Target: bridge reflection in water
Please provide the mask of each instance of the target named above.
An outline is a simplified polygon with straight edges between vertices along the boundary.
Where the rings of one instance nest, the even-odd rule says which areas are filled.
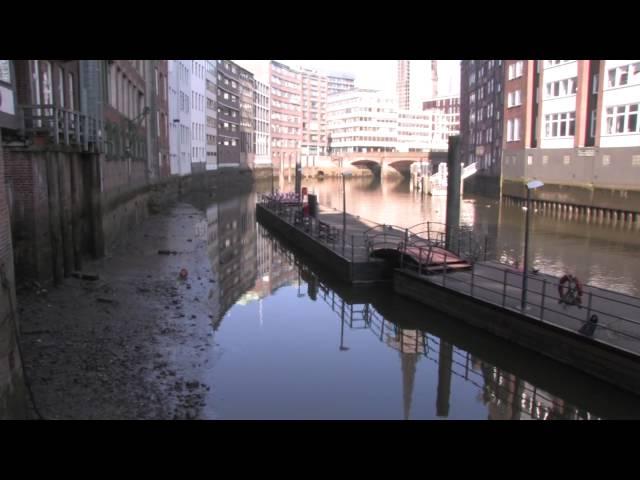
[[[461,381],[476,389],[479,400],[487,406],[489,419],[596,419],[621,416],[629,418],[629,411],[622,413],[608,408],[606,402],[587,392],[600,388],[602,384],[560,365],[463,325],[455,325],[454,321],[411,302],[387,293],[380,287],[357,287],[345,286],[323,275],[321,265],[314,265],[313,260],[299,256],[280,240],[271,237],[262,227],[258,226],[259,237],[269,238],[278,258],[287,260],[294,268],[286,284],[295,286],[312,300],[324,302],[339,320],[339,350],[349,350],[349,337],[369,333],[400,355],[403,402],[403,418],[410,419],[413,402],[420,402],[420,398],[414,398],[414,387],[418,362],[434,362],[437,366],[437,392],[435,410],[437,417],[447,418],[449,414],[452,380]],[[575,376],[572,387],[563,376],[565,369],[567,374]],[[555,373],[555,379],[546,378],[550,367]],[[640,414],[640,408],[635,408],[634,416]]]

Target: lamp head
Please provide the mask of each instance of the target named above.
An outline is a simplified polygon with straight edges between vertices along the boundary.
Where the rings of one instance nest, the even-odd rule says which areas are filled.
[[[531,190],[536,189],[540,187],[544,186],[544,183],[539,180],[532,180],[526,184],[528,189]]]

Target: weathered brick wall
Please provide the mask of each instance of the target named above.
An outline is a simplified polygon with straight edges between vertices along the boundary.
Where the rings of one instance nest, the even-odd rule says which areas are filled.
[[[0,264],[1,276],[6,276],[9,282],[9,290],[0,283],[0,420],[7,419],[25,418],[27,416],[21,362],[18,352],[14,326],[17,322],[13,259],[8,200],[4,177],[4,160],[3,156],[1,132],[0,133]]]
[[[51,276],[51,264],[49,260],[51,253],[49,222],[48,189],[46,171],[45,152],[32,152],[24,150],[5,150],[4,154],[5,162],[5,179],[11,192],[12,204],[12,223],[15,263],[21,267],[16,273],[17,280],[20,281],[25,278],[45,278]]]

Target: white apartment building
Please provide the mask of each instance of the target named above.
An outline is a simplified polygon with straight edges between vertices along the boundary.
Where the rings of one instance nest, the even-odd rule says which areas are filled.
[[[205,131],[206,119],[206,75],[207,65],[206,60],[191,60],[191,149],[191,155],[192,171],[201,171],[205,169],[206,159],[206,135]]]
[[[170,162],[171,174],[186,175],[191,173],[191,101],[191,60],[168,60],[168,67],[169,113],[170,135]]]
[[[449,136],[458,135],[460,132],[460,101],[459,94],[450,96],[441,96],[424,103],[424,113],[429,114],[431,121],[430,141],[431,149],[436,150],[448,150],[448,140]]]
[[[399,110],[397,120],[397,138],[396,151],[401,152],[429,151],[432,147],[432,139],[433,133],[432,126],[434,121],[432,112],[426,111]]]
[[[254,130],[253,134],[254,138],[255,164],[258,167],[268,166],[272,164],[270,142],[270,106],[269,97],[270,99],[269,84],[254,78],[254,110],[253,114],[254,120]]]
[[[217,157],[217,94],[216,90],[217,80],[217,64],[216,60],[206,60],[205,88],[205,149],[206,159],[205,170],[216,170],[218,166]]]
[[[640,147],[640,60],[606,60],[603,69],[604,75],[602,89],[602,107],[600,131],[600,147],[604,148],[611,147]],[[595,117],[595,110],[590,114]]]
[[[393,98],[375,90],[361,89],[355,89],[328,95],[327,104],[327,118],[331,149],[331,153],[368,152],[390,152],[395,150],[397,143],[397,127],[398,123],[396,103]]]
[[[543,85],[541,89],[542,101],[542,135],[540,148],[573,148],[576,123],[576,97],[578,81],[578,62],[574,60],[545,60],[543,64],[544,71],[543,78]],[[522,76],[523,61],[519,61],[510,65],[507,72],[507,79],[512,80]],[[520,99],[507,97],[507,108]],[[513,137],[508,130],[507,139]]]

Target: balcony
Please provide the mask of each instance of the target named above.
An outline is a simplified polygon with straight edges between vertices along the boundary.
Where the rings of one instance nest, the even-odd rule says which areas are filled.
[[[22,132],[24,136],[29,138],[40,137],[48,137],[52,144],[79,147],[82,152],[102,152],[101,122],[90,116],[76,111],[66,110],[53,105],[24,105],[18,107],[22,114]]]

